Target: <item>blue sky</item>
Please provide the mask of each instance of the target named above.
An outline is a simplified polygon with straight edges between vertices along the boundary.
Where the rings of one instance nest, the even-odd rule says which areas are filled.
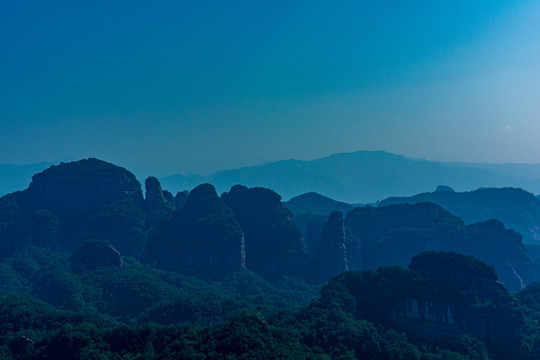
[[[120,2],[92,1],[21,1],[0,3],[0,163],[21,164],[91,156],[160,175],[177,172],[206,172],[288,158],[310,159],[338,152],[361,150],[382,150],[435,160],[482,162],[540,162],[539,136],[540,132],[540,6],[533,1],[492,1],[360,1],[338,2],[316,1],[205,1]]]

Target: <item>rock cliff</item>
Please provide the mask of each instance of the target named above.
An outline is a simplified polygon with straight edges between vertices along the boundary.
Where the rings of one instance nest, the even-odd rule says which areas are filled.
[[[94,158],[53,166],[34,176],[32,182],[27,190],[8,195],[0,199],[0,236],[4,241],[4,245],[0,249],[0,254],[7,255],[30,245],[42,246],[56,251],[60,250],[72,252],[78,248],[83,241],[90,239],[102,239],[110,242],[124,254],[135,256],[139,254],[140,244],[136,244],[141,235],[146,215],[142,209],[143,201],[140,185],[133,174],[122,168]]]
[[[414,257],[408,269],[393,267],[382,267],[375,271],[350,272],[344,273],[332,280],[322,291],[324,303],[335,303],[340,298],[344,307],[353,312],[357,318],[363,318],[413,333],[428,340],[434,340],[465,335],[472,335],[484,341],[491,347],[510,356],[519,348],[520,342],[519,335],[524,326],[524,319],[520,308],[510,294],[497,280],[497,276],[492,267],[472,257],[450,252],[425,252]],[[349,299],[347,293],[354,299]]]
[[[148,177],[145,182],[145,188],[146,192],[145,201],[145,206],[144,206],[147,216],[145,226],[147,230],[159,224],[170,219],[175,208],[174,200],[170,192],[162,190],[160,183],[156,177]]]
[[[140,184],[132,173],[125,169],[94,158],[53,166],[32,177],[32,181],[28,189],[29,196],[35,201],[37,206],[50,209],[56,212],[66,213],[93,210],[119,200],[131,199],[140,204],[142,203],[142,192]]]
[[[348,271],[347,252],[345,242],[346,240],[344,223],[342,213],[338,211],[333,211],[328,220],[322,229],[319,250],[316,261],[319,274],[321,278],[327,280],[344,271]]]
[[[146,192],[145,201],[145,208],[150,212],[157,209],[164,207],[168,207],[174,210],[174,201],[170,193],[162,190],[159,180],[155,177],[148,177],[145,182],[145,188]],[[165,196],[167,196],[167,200]]]
[[[182,209],[174,214],[171,220],[161,226],[154,229],[150,234],[148,243],[142,259],[147,262],[155,262],[156,266],[166,269],[202,274],[216,275],[239,270],[245,267],[246,256],[243,233],[230,209],[226,207],[218,196],[213,186],[209,184],[202,184],[191,191]]]
[[[291,220],[292,214],[283,204],[280,196],[271,190],[263,188],[249,188],[240,185],[232,186],[230,191],[222,196],[224,202],[233,212],[245,235],[246,249],[246,267],[260,274],[268,276],[304,273],[307,267],[307,258],[300,230]]]

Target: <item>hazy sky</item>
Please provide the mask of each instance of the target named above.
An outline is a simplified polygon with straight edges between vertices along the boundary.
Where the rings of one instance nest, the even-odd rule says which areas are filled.
[[[540,162],[540,2],[536,1],[226,1],[23,1],[0,1],[0,163],[23,164],[69,158],[96,157],[131,168],[152,169],[159,175],[177,172],[204,172],[289,158],[311,159],[339,152],[361,150],[384,150],[404,155],[437,160],[483,162]]]

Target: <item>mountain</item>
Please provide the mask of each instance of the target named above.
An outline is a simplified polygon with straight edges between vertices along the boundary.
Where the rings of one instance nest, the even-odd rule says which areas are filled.
[[[470,334],[484,341],[492,351],[497,351],[502,358],[513,359],[520,347],[519,334],[525,326],[522,310],[504,287],[497,280],[497,276],[492,267],[472,257],[448,252],[426,252],[413,257],[407,269],[396,267],[380,268],[374,272],[369,271],[357,272],[345,272],[335,278],[323,289],[321,303],[340,307],[344,311],[352,313],[355,318],[364,319],[407,331],[425,339],[432,340],[457,337]]]
[[[406,266],[410,258],[421,252],[430,250],[441,251],[451,251],[473,256],[495,267],[501,281],[505,283],[508,289],[517,290],[536,280],[536,268],[521,240],[521,236],[513,230],[505,229],[503,224],[496,220],[467,225],[459,218],[433,203],[419,203],[414,205],[406,204],[391,205],[382,207],[359,207],[349,212],[345,218],[345,224],[353,236],[346,240],[347,256],[358,261],[349,261],[349,270],[375,269],[381,266]]]
[[[99,239],[108,241],[124,254],[135,255],[139,250],[146,215],[142,209],[143,201],[141,186],[132,173],[125,169],[97,159],[92,158],[53,166],[33,176],[28,189],[12,193],[0,198],[0,256],[10,255],[29,245],[36,245],[60,251],[74,251],[86,240]]]
[[[191,191],[182,209],[174,213],[171,220],[164,222],[161,226],[157,226],[149,233],[149,241],[142,258],[149,262],[155,262],[157,267],[165,269],[200,274],[235,271],[245,268],[245,252],[244,235],[232,212],[217,195],[213,186],[209,184],[202,184]]]
[[[194,188],[203,183],[210,183],[214,185],[219,194],[228,190],[237,183],[250,187],[260,186],[272,189],[286,199],[309,192],[316,192],[347,203],[371,203],[392,196],[410,196],[431,190],[440,184],[445,184],[459,191],[468,191],[483,187],[519,187],[536,194],[540,193],[540,164],[515,164],[449,163],[410,158],[381,151],[359,151],[350,153],[341,153],[310,161],[286,160],[269,163],[264,165],[247,167],[222,171],[205,176],[191,173],[186,175],[170,175],[159,179],[162,185],[173,193]],[[0,196],[15,191],[24,189],[30,182],[32,175],[47,168],[52,163],[41,163],[29,165],[0,165]]]
[[[540,283],[535,283],[537,266],[521,243],[521,236],[495,219],[466,226],[461,219],[433,203],[357,207],[344,215],[338,211],[318,216],[307,230],[317,236],[305,242],[279,194],[267,188],[237,185],[219,196],[212,184],[203,184],[174,197],[152,176],[145,181],[145,195],[134,175],[128,170],[95,158],[57,165],[33,176],[29,188],[0,197],[0,359],[9,359],[227,359],[322,359],[501,360],[505,359],[532,360],[540,353]],[[326,198],[310,194],[306,197],[336,205]],[[486,263],[456,252],[472,255]]]
[[[337,201],[314,192],[310,192],[295,197],[286,202],[285,201],[285,206],[296,216],[304,214],[319,215],[328,215],[334,211],[346,212],[352,209],[352,205],[343,202]]]
[[[8,257],[32,245],[63,252],[79,251],[74,266],[83,268],[100,264],[118,263],[114,258],[121,255],[134,257],[162,269],[216,276],[246,268],[267,277],[303,274],[308,263],[301,231],[291,220],[292,214],[283,204],[279,195],[271,190],[259,187],[249,188],[238,185],[220,197],[211,184],[202,184],[187,193],[179,193],[176,197],[162,188],[157,178],[149,177],[145,182],[145,198],[140,184],[132,173],[126,169],[94,158],[52,166],[33,176],[28,189],[0,197],[0,257]],[[99,239],[99,246],[87,242]]]
[[[490,188],[466,192],[437,191],[429,193],[423,193],[408,197],[391,197],[381,201],[378,206],[406,203],[413,204],[423,202],[431,202],[439,205],[453,214],[459,217],[467,224],[495,219],[504,223],[507,227],[518,231],[523,237],[525,243],[531,243],[540,244],[540,200],[532,194],[521,189],[511,188]]]
[[[409,196],[430,190],[441,184],[445,184],[459,191],[468,191],[483,187],[519,187],[534,193],[540,193],[540,165],[518,164],[480,164],[448,163],[409,158],[381,151],[359,151],[350,153],[341,153],[310,161],[288,160],[273,162],[268,164],[218,172],[207,176],[191,175],[176,175],[160,178],[162,185],[174,192],[192,188],[201,183],[207,182],[213,184],[219,192],[226,191],[236,184],[241,184],[249,187],[260,186],[269,188],[282,195],[286,199],[308,192],[316,192],[347,203],[369,203],[392,196]]]

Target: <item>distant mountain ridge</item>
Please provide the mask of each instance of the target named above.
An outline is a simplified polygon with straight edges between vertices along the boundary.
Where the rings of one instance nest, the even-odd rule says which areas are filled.
[[[262,165],[222,171],[206,176],[191,174],[187,176],[181,175],[171,175],[160,179],[162,186],[174,192],[192,188],[200,183],[207,182],[214,184],[218,192],[226,191],[236,184],[242,184],[249,187],[258,186],[267,187],[279,193],[286,199],[308,192],[316,192],[337,200],[352,203],[371,203],[392,196],[408,196],[432,190],[439,184],[445,184],[459,191],[468,191],[483,187],[519,187],[533,193],[540,193],[540,164],[489,164],[449,163],[409,158],[382,151],[358,151],[349,153],[341,153],[310,161],[288,160],[274,162]]]
[[[221,171],[205,176],[191,173],[187,175],[170,175],[159,179],[163,187],[174,193],[193,188],[203,183],[212,183],[219,193],[227,191],[234,185],[241,184],[250,187],[260,186],[269,188],[282,195],[285,200],[309,192],[316,192],[337,200],[349,203],[370,203],[393,196],[410,196],[420,193],[430,191],[440,184],[445,184],[459,191],[470,191],[482,187],[519,187],[535,194],[540,194],[540,164],[486,164],[441,162],[410,158],[382,151],[359,151],[348,153],[339,153],[315,160],[305,161],[290,159],[261,165]],[[15,191],[25,189],[28,185],[32,175],[45,169],[53,163],[41,163],[30,165],[0,165],[0,196]]]
[[[381,201],[378,206],[384,206],[407,203],[412,204],[427,202],[435,203],[462,219],[468,224],[495,219],[503,222],[506,226],[519,232],[523,237],[525,243],[540,243],[540,200],[532,194],[521,189],[511,188],[488,188],[467,192],[439,191],[419,194],[409,197],[391,197]]]
[[[339,211],[345,213],[352,210],[353,206],[344,202],[340,202],[314,192],[310,192],[295,197],[284,203],[289,210],[291,210],[294,216],[305,214],[318,215],[328,215],[334,211]]]

